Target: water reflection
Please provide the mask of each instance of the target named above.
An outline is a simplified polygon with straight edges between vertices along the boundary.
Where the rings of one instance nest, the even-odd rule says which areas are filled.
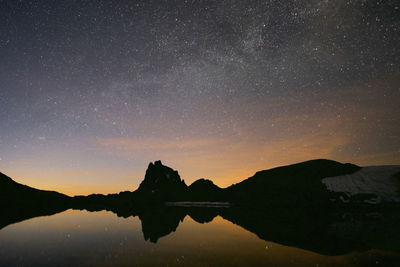
[[[159,208],[155,209],[146,210],[138,215],[141,221],[142,225],[142,229],[145,240],[149,240],[154,243],[156,243],[160,237],[165,236],[171,233],[171,232],[175,232],[179,224],[183,220],[186,215],[185,211],[181,209],[167,208],[163,209]]]
[[[211,222],[215,217],[219,216],[255,234],[260,238],[266,241],[272,241],[280,244],[308,250],[327,255],[341,255],[357,251],[364,251],[375,249],[394,251],[400,251],[400,233],[395,226],[400,224],[400,214],[395,210],[381,210],[377,212],[354,211],[348,212],[324,213],[320,214],[302,210],[276,210],[244,209],[239,207],[223,208],[182,207],[164,206],[141,207],[128,209],[119,206],[108,209],[118,216],[123,218],[138,217],[141,224],[141,228],[145,240],[155,243],[162,237],[176,231],[182,221],[187,217],[200,224]],[[7,210],[0,210],[0,229],[10,224],[33,217],[54,214],[63,210],[58,209],[42,211],[26,210],[8,208]],[[98,207],[98,211],[104,209]],[[92,207],[91,211],[96,211]]]
[[[398,253],[373,250],[362,252],[355,252],[337,256],[327,256],[298,248],[286,246],[260,239],[254,234],[224,219],[212,211],[204,218],[201,210],[190,210],[191,214],[186,214],[184,209],[167,209],[167,214],[160,214],[161,210],[151,215],[145,213],[137,217],[120,218],[108,211],[93,212],[70,210],[51,216],[39,217],[6,227],[0,231],[0,265],[53,265],[119,265],[149,265],[153,266],[180,265],[207,266],[235,265],[256,266],[265,265],[292,266],[336,266],[340,265],[355,266],[372,265],[377,263],[384,264],[393,264],[399,261],[400,257]],[[143,240],[148,239],[153,242]]]
[[[380,209],[379,212],[351,211],[346,211],[330,213],[319,213],[308,210],[266,209],[253,209],[236,207],[226,208],[175,207],[167,206],[159,206],[155,207],[126,210],[113,207],[111,211],[122,217],[138,216],[141,221],[143,234],[145,239],[155,243],[159,238],[176,231],[180,224],[187,215],[196,222],[201,223],[211,222],[215,217],[219,216],[234,223],[255,234],[260,238],[266,241],[272,241],[284,245],[296,247],[327,255],[341,255],[355,251],[366,251],[372,249],[380,249],[396,251],[400,251],[400,233],[395,226],[400,224],[400,215],[397,211]]]

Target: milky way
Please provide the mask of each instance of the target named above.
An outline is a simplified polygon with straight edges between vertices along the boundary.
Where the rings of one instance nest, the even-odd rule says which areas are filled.
[[[0,170],[22,182],[43,188],[54,189],[71,194],[95,192],[108,193],[134,189],[140,181],[149,162],[159,159],[177,169],[188,183],[202,177],[213,179],[217,185],[227,186],[251,175],[258,170],[315,158],[326,158],[363,165],[400,164],[400,92],[399,45],[400,9],[397,1],[108,1],[10,1],[0,1]]]

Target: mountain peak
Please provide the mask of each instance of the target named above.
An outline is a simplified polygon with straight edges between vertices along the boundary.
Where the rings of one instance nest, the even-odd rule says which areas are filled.
[[[149,164],[148,169],[155,166],[164,166],[161,161],[162,160],[159,160],[155,161],[153,162],[155,163],[151,162]]]
[[[162,164],[161,160],[159,160],[154,162],[155,163],[150,162],[146,171],[145,178],[141,183],[138,190],[141,191],[151,191],[158,190],[164,188],[173,186],[177,186],[186,188],[185,182],[180,178],[179,173],[175,170],[169,167]]]

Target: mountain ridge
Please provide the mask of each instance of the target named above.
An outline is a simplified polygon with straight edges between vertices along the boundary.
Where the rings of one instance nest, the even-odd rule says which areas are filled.
[[[113,205],[151,205],[174,201],[227,201],[239,205],[294,206],[321,206],[343,204],[341,200],[345,195],[348,199],[348,194],[332,191],[321,181],[326,178],[341,176],[350,176],[363,168],[350,163],[342,163],[325,159],[316,159],[264,170],[258,171],[252,176],[225,188],[221,188],[214,184],[211,180],[202,178],[195,181],[188,186],[176,170],[162,164],[160,160],[149,163],[144,179],[135,191],[126,191],[115,194],[104,195],[100,194],[93,194],[86,196],[78,196],[70,197],[54,191],[41,190],[17,183],[12,178],[0,173],[0,201],[17,204],[28,202],[42,205],[51,198],[78,206],[88,204],[96,206]]]

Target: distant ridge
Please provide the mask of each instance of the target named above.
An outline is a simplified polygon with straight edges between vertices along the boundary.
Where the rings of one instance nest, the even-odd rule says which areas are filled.
[[[319,207],[324,208],[337,205],[348,204],[376,204],[372,199],[377,198],[373,191],[366,194],[351,194],[332,189],[331,183],[323,182],[330,177],[343,177],[340,181],[361,170],[361,167],[348,163],[342,163],[325,159],[318,159],[256,172],[253,176],[233,185],[223,189],[214,184],[211,180],[200,178],[188,187],[177,171],[165,165],[159,160],[149,164],[144,179],[137,190],[133,192],[127,191],[116,194],[104,195],[96,194],[71,198],[65,195],[52,191],[39,190],[17,183],[7,176],[0,173],[0,207],[13,206],[18,205],[28,207],[40,207],[44,208],[50,206],[92,206],[93,208],[123,206],[127,208],[135,206],[156,205],[162,205],[166,202],[191,202],[195,201],[204,202],[228,202],[236,206],[267,207],[279,207],[300,208]],[[382,199],[387,202],[392,199],[396,200],[400,198],[395,197]]]

